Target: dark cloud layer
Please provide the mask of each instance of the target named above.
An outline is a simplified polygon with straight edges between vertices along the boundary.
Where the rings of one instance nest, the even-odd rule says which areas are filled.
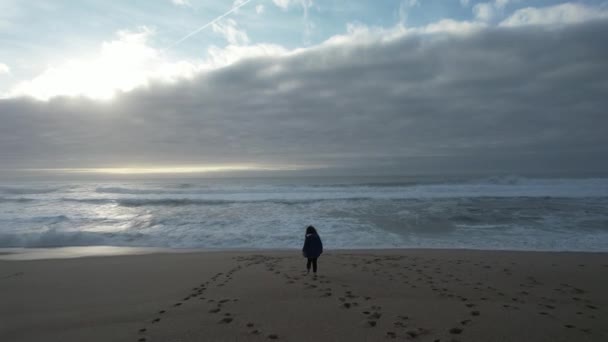
[[[45,103],[24,98],[0,100],[0,162],[3,168],[48,168],[118,166],[137,163],[155,165],[243,162],[326,165],[338,168],[411,173],[420,172],[489,172],[503,170],[508,172],[571,170],[608,171],[608,62],[608,20],[552,27],[488,28],[472,34],[406,34],[394,39],[353,39],[340,44],[327,44],[283,57],[251,59],[171,85],[158,84],[122,95],[110,102],[97,102],[85,99],[57,98]]]

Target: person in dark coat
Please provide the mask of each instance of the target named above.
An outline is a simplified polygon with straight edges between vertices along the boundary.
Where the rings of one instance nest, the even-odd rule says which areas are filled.
[[[304,245],[302,249],[303,256],[307,258],[307,273],[309,273],[312,264],[313,271],[316,276],[317,270],[317,260],[319,256],[323,253],[323,245],[321,240],[316,230],[313,226],[308,226],[306,230]]]

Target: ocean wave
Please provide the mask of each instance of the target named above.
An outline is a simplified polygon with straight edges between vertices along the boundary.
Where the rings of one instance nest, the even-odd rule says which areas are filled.
[[[206,200],[232,200],[237,201],[260,200],[339,199],[356,199],[360,197],[382,199],[484,197],[608,197],[608,178],[591,178],[571,179],[549,178],[529,178],[517,176],[501,176],[468,180],[462,179],[408,182],[376,182],[345,184],[266,184],[194,185],[190,184],[185,188],[177,187],[173,184],[155,184],[154,188],[144,185],[135,187],[109,186],[95,188],[95,192],[100,194],[131,195],[154,195],[170,197],[182,196],[187,198],[204,196]]]
[[[608,186],[608,178],[602,177],[578,178],[539,178],[514,175],[505,175],[501,176],[494,176],[472,179],[462,182],[454,182],[454,184],[477,185],[487,185],[510,186],[549,186],[553,187],[568,186],[597,186],[604,187]]]
[[[422,201],[434,200],[446,200],[453,199],[462,200],[466,199],[484,201],[505,199],[506,200],[520,201],[539,200],[544,201],[567,200],[572,196],[544,196],[526,195],[520,196],[510,195],[506,196],[496,195],[488,195],[468,194],[460,195],[442,194],[438,196],[423,196],[407,194],[402,196],[397,195],[395,196],[390,195],[386,196],[379,195],[361,196],[357,194],[342,194],[335,197],[284,198],[263,197],[255,198],[231,199],[192,198],[182,197],[151,197],[111,198],[62,198],[61,201],[97,205],[104,205],[111,204],[124,207],[163,206],[169,207],[188,206],[214,206],[244,204],[271,204],[291,206],[292,205],[306,205],[318,203],[352,203],[368,201],[380,201],[386,203],[397,203],[401,202],[406,203],[410,202],[414,203]],[[596,198],[597,200],[608,199],[608,196],[592,196],[589,198]]]
[[[122,199],[117,201],[118,204],[125,207],[155,206],[176,206],[199,205],[222,205],[227,204],[236,203],[236,201],[210,200],[184,199],[172,199],[168,198],[156,199],[143,199]]]
[[[197,199],[170,199],[166,198],[160,199],[121,199],[116,201],[119,205],[127,207],[152,206],[175,206],[198,205],[216,205],[243,204],[252,203],[250,204],[263,203],[286,205],[309,204],[330,201],[341,201],[345,200],[352,201],[357,201],[368,200],[371,198],[357,197],[352,198],[326,199],[304,199],[284,200],[270,199],[248,200],[219,200]]]
[[[142,234],[124,234],[91,232],[81,231],[71,231],[67,232],[54,229],[50,229],[42,232],[14,234],[0,234],[0,247],[16,247],[35,248],[73,246],[91,246],[102,245],[125,246],[145,246]]]
[[[267,203],[285,205],[311,204],[320,202],[337,201],[360,201],[371,200],[374,198],[368,197],[351,197],[347,198],[339,198],[293,199],[253,199],[233,200],[213,199],[179,198],[88,198],[79,199],[77,198],[62,198],[61,200],[67,202],[73,202],[98,205],[110,204],[114,204],[125,207],[158,206],[193,206],[243,204]]]
[[[175,206],[198,205],[221,205],[235,203],[237,203],[241,201],[214,200],[193,199],[177,198],[129,198],[117,199],[113,198],[109,199],[105,198],[85,198],[81,199],[75,198],[63,198],[60,200],[67,202],[72,202],[97,205],[114,204],[121,206],[128,207],[153,206]]]
[[[495,176],[478,179],[471,180],[465,183],[471,184],[488,185],[516,185],[529,184],[535,181],[529,178],[513,175],[506,175],[504,176]]]
[[[0,194],[19,195],[42,194],[46,194],[56,192],[62,188],[30,188],[12,187],[0,186]]]
[[[25,203],[35,201],[35,199],[27,198],[4,198],[0,197],[0,203]]]
[[[71,202],[89,204],[95,204],[99,205],[108,204],[112,204],[116,203],[116,199],[96,198],[61,198],[61,201],[66,202]]]
[[[31,218],[31,221],[38,223],[53,224],[55,224],[63,222],[70,221],[70,220],[67,216],[63,215],[58,215],[54,216],[40,216]]]
[[[172,185],[176,188],[184,189],[194,187],[195,185],[191,183],[182,183],[178,184]]]
[[[37,206],[31,210],[23,210],[24,216],[13,213],[0,218],[0,247],[39,247],[100,245],[193,248],[292,248],[301,246],[301,235],[305,225],[312,224],[318,227],[327,245],[332,248],[433,247],[550,250],[606,250],[608,238],[608,214],[607,207],[608,199],[553,199],[523,198],[505,198],[380,200],[363,198],[361,202],[346,200],[267,201],[245,204],[241,201],[214,201],[196,199],[100,199],[105,203],[110,203],[114,206],[130,206],[134,208],[97,208],[89,204],[67,205],[54,200],[51,207]],[[313,205],[291,206],[300,203],[322,203]],[[187,205],[204,205],[208,206],[180,207]],[[228,203],[240,203],[233,207]],[[94,199],[84,199],[90,203]]]
[[[95,193],[114,194],[135,194],[133,195],[142,194],[163,194],[180,193],[183,191],[176,190],[148,189],[138,189],[118,187],[99,187],[95,189]]]

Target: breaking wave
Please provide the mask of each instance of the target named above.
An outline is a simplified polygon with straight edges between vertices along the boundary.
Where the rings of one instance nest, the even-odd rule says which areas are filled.
[[[159,206],[169,206],[167,207],[184,206],[227,205],[234,204],[249,204],[262,203],[288,205],[309,204],[324,202],[339,201],[347,200],[350,201],[364,201],[374,199],[370,197],[351,197],[349,198],[325,199],[298,199],[288,200],[272,199],[228,200],[195,199],[183,198],[124,198],[120,199],[88,198],[84,199],[72,198],[62,198],[61,201],[98,205],[113,204],[126,207]]]
[[[435,247],[551,250],[608,250],[608,178],[570,179],[547,178],[542,179],[508,176],[477,179],[354,179],[298,179],[291,182],[287,180],[190,180],[186,183],[172,182],[127,182],[15,185],[0,186],[0,247],[41,247],[98,245],[197,248],[297,248],[301,242],[302,228],[309,224],[317,226],[329,248]]]
[[[56,192],[62,189],[60,188],[46,188],[42,187],[32,188],[14,187],[0,186],[0,194],[15,195],[21,195],[42,194],[46,194]]]
[[[20,234],[0,234],[0,246],[5,247],[14,247],[37,248],[52,247],[75,246],[112,245],[117,246],[145,246],[146,242],[142,238],[142,234],[122,234],[74,231],[68,232],[52,229],[41,232],[35,232]]]
[[[95,193],[120,194],[132,194],[136,195],[141,194],[169,194],[180,193],[184,192],[177,189],[140,189],[117,187],[99,187],[95,189]]]
[[[23,203],[35,201],[34,199],[28,198],[4,198],[0,197],[0,203]]]

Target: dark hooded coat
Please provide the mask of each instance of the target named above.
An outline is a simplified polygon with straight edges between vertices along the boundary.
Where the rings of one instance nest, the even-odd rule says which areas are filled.
[[[318,234],[306,234],[303,249],[302,247],[303,256],[307,258],[318,258],[322,254],[323,250],[323,245],[321,240]]]

